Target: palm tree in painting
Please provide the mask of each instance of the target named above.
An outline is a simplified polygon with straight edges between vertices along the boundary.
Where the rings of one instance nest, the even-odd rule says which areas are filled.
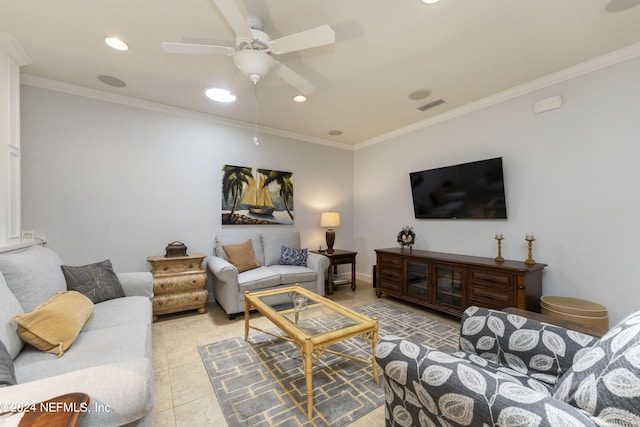
[[[280,195],[283,201],[286,210],[292,221],[294,217],[290,207],[293,203],[293,184],[291,181],[292,172],[285,172],[263,169],[258,169],[258,172],[266,176],[263,186],[264,187],[268,186],[271,182],[276,182],[280,188]]]
[[[223,188],[223,196],[225,200],[229,200],[230,196],[233,198],[233,202],[230,215],[231,219],[237,206],[244,184],[248,184],[249,178],[252,178],[251,168],[226,165],[223,168],[223,176],[222,180]]]

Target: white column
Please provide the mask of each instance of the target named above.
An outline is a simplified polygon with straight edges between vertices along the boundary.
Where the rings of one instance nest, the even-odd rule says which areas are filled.
[[[12,35],[5,33],[0,33],[0,246],[19,243],[21,230],[20,218],[21,214],[20,175],[20,67],[31,63],[30,58]]]

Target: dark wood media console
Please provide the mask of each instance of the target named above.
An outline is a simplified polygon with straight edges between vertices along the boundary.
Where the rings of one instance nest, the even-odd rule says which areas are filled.
[[[507,260],[499,263],[490,258],[433,252],[414,249],[389,248],[375,250],[377,255],[376,272],[376,293],[379,298],[384,294],[388,295],[460,317],[466,308],[473,305],[496,309],[514,307],[540,313],[540,298],[542,294],[542,272],[546,265],[539,263],[528,265],[523,262]]]

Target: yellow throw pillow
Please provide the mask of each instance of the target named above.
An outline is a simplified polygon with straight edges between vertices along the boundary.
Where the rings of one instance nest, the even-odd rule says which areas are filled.
[[[18,324],[17,330],[18,334],[23,341],[43,351],[61,356],[72,344],[82,328],[93,314],[94,303],[88,298],[77,291],[64,291],[56,294],[47,301],[39,306],[32,312],[16,315],[11,318]]]
[[[239,273],[256,268],[260,267],[260,265],[256,260],[256,259],[251,240],[250,239],[245,242],[240,244],[226,245],[222,246],[230,263],[236,267]]]

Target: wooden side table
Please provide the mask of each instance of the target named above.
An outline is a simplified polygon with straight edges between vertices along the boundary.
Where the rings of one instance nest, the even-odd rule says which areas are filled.
[[[327,273],[327,277],[326,281],[328,294],[332,294],[335,285],[351,284],[352,291],[355,291],[356,287],[356,258],[357,252],[338,249],[334,249],[332,253],[316,251],[311,251],[311,252],[323,255],[329,258],[330,264]],[[351,264],[351,280],[343,280],[345,279],[335,280],[334,276],[337,275],[337,264]]]
[[[147,258],[152,268],[154,297],[153,298],[153,321],[157,320],[157,315],[166,314],[197,309],[199,313],[206,313],[205,305],[208,298],[208,291],[204,289],[207,281],[207,274],[201,266],[206,254],[198,254],[177,257],[151,256]]]

